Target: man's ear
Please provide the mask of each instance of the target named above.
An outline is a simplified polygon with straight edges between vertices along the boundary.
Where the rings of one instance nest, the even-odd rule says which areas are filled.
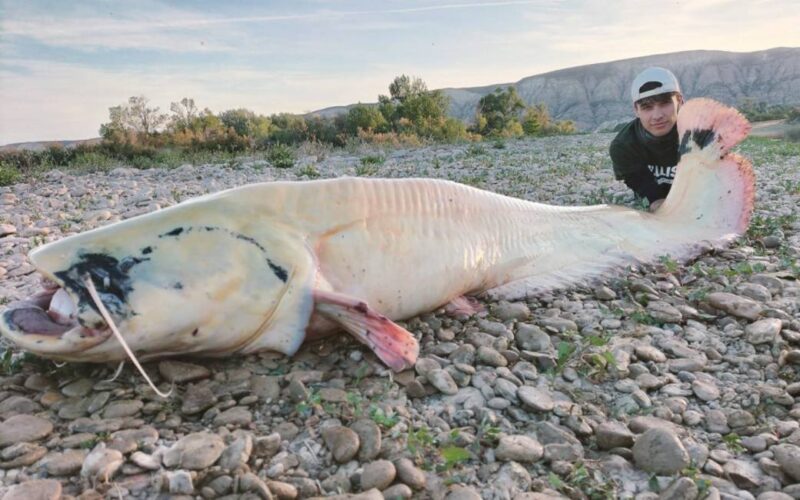
[[[678,106],[679,105],[683,105],[684,103],[684,99],[682,94],[678,93],[676,97],[677,97]]]

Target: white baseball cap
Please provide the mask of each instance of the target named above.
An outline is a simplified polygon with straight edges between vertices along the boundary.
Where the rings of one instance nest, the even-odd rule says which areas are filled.
[[[631,96],[634,103],[640,99],[671,92],[681,92],[679,82],[673,73],[666,69],[659,67],[650,67],[639,73],[633,81],[631,88]]]

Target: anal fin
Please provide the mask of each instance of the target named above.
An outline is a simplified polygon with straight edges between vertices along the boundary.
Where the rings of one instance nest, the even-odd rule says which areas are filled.
[[[445,312],[449,315],[454,317],[462,315],[469,316],[484,313],[486,310],[485,306],[474,297],[466,296],[459,296],[449,302],[445,307]]]
[[[346,295],[315,290],[314,295],[315,311],[338,324],[361,342],[368,346],[387,366],[398,372],[411,367],[416,362],[419,351],[419,344],[412,334],[389,319],[371,308],[365,301]]]

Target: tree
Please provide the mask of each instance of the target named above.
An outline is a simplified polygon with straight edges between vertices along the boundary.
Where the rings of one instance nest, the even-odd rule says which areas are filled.
[[[159,128],[167,121],[167,115],[159,112],[159,107],[149,107],[149,100],[143,96],[134,96],[127,99],[129,103],[109,108],[110,122],[102,125],[100,130],[101,136],[107,139],[115,138],[137,139],[141,140],[157,133]]]
[[[367,131],[371,132],[385,130],[388,124],[386,119],[379,109],[374,106],[368,106],[359,103],[348,110],[346,121],[346,129],[349,134],[353,135],[357,135],[359,130]]]
[[[197,108],[193,99],[188,98],[184,98],[180,101],[171,103],[170,109],[173,114],[170,119],[169,128],[176,132],[182,132],[190,128],[192,124],[199,115]]]
[[[518,117],[521,110],[525,109],[525,105],[514,87],[509,86],[504,89],[499,88],[481,98],[478,105],[476,122],[483,127],[477,130],[484,135],[518,135],[520,126],[511,126],[515,123],[519,125]]]
[[[428,91],[427,86],[424,81],[417,77],[410,77],[406,75],[402,75],[395,78],[389,86],[389,90],[392,100],[402,103],[407,99],[411,97],[426,93]]]
[[[270,119],[261,115],[257,115],[253,112],[243,108],[229,110],[219,114],[219,118],[225,126],[233,129],[235,133],[241,137],[256,140],[261,140],[266,138],[270,134],[272,127],[272,123]]]
[[[522,126],[525,134],[534,136],[539,135],[543,135],[550,125],[550,118],[548,110],[544,104],[538,104],[527,107],[522,122]]]
[[[421,136],[432,137],[440,134],[441,130],[437,130],[446,124],[449,99],[442,90],[428,91],[426,83],[419,78],[402,75],[395,78],[389,86],[390,96],[380,95],[378,108],[384,118],[395,132],[411,132]],[[451,130],[447,135],[452,133],[452,123],[447,125]]]

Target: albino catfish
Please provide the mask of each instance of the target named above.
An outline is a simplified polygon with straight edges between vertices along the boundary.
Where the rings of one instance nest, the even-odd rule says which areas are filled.
[[[274,182],[249,185],[198,198],[164,209],[50,243],[31,251],[30,260],[49,283],[40,294],[7,308],[0,317],[0,332],[23,349],[59,360],[105,362],[125,359],[125,343],[142,359],[174,355],[220,356],[269,350],[294,355],[304,340],[343,328],[367,345],[391,368],[399,371],[415,364],[419,348],[413,335],[394,322],[429,311],[465,296],[483,294],[496,298],[521,298],[541,290],[579,282],[626,263],[651,260],[666,254],[682,260],[697,255],[700,241],[727,242],[745,231],[754,204],[754,174],[748,161],[727,151],[747,135],[750,125],[737,111],[705,98],[686,102],[678,120],[681,158],[671,192],[656,214],[617,206],[558,207],[523,201],[447,181],[428,179],[371,179],[347,178],[302,182]],[[125,340],[111,335],[115,323]]]

